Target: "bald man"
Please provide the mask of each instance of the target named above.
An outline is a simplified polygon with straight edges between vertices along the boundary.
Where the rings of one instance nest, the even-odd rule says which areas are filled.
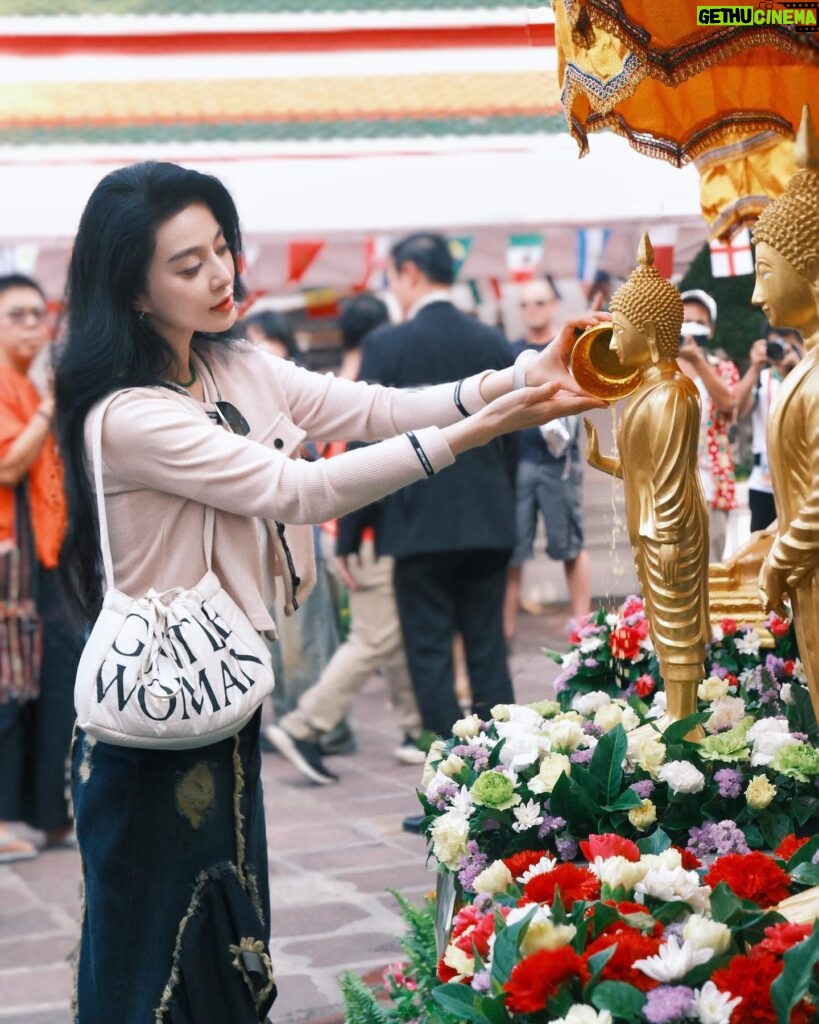
[[[570,629],[590,611],[590,574],[588,556],[583,546],[582,495],[582,470],[577,439],[577,417],[555,421],[543,427],[524,430],[519,435],[519,456],[516,481],[516,517],[517,541],[509,567],[504,619],[504,630],[508,642],[515,636],[518,609],[533,610],[521,600],[522,563],[533,557],[538,512],[543,516],[547,538],[546,551],[550,558],[563,562],[569,595],[571,614]],[[540,350],[550,343],[556,333],[555,324],[559,308],[559,294],[550,280],[544,279],[523,284],[520,294],[520,310],[525,329],[525,338],[510,344],[514,358],[526,349]]]

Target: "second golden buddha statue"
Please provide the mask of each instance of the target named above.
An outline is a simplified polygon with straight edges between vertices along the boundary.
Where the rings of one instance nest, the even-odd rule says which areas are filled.
[[[696,386],[679,370],[676,360],[684,308],[678,291],[653,267],[653,252],[648,236],[644,234],[638,254],[639,265],[611,300],[613,335],[611,345],[623,366],[639,369],[642,382],[625,404],[617,437],[619,458],[601,455],[596,430],[589,420],[585,421],[588,436],[587,459],[592,466],[624,479],[627,524],[650,629],[665,687],[668,718],[675,721],[697,712],[697,687],[704,676],[705,645],[710,639],[708,603],[708,512],[696,464],[701,410]]]

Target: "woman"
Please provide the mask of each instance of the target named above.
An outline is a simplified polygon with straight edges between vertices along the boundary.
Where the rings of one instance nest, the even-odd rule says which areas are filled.
[[[62,469],[51,430],[54,402],[52,394],[40,396],[27,373],[48,339],[47,305],[38,283],[21,274],[0,276],[0,602],[0,822],[21,820],[45,834],[45,847],[60,846],[71,838],[72,827],[66,795],[66,768],[74,716],[72,693],[80,645],[56,576],[58,552],[65,526],[65,505],[62,487]],[[0,825],[0,863],[34,856],[38,853],[33,844]]]
[[[112,172],[96,187],[81,218],[69,272],[68,340],[57,374],[58,419],[67,472],[69,526],[62,559],[66,577],[86,615],[95,616],[100,605],[99,547],[86,450],[92,408],[109,392],[128,388],[109,405],[102,427],[103,484],[117,588],[130,595],[193,586],[204,573],[203,527],[206,504],[216,509],[213,569],[258,630],[272,629],[262,590],[266,571],[279,572],[290,614],[313,582],[311,524],[340,515],[447,466],[459,453],[506,432],[597,404],[576,392],[559,359],[542,360],[525,371],[526,386],[510,393],[513,372],[481,374],[460,384],[459,403],[474,415],[463,418],[449,384],[412,394],[316,375],[244,344],[219,341],[234,323],[243,288],[237,269],[241,240],[235,205],[218,180],[171,164],[147,163]],[[257,715],[236,737],[194,751],[151,751],[93,743],[79,732],[73,758],[75,814],[87,895],[78,966],[77,1019],[81,1024],[171,1022],[234,1024],[264,1020],[274,994],[268,953],[269,911]],[[293,457],[302,441],[390,437],[380,445],[313,463]],[[271,558],[263,565],[258,542],[261,523]],[[560,349],[565,356],[573,328],[567,325]]]

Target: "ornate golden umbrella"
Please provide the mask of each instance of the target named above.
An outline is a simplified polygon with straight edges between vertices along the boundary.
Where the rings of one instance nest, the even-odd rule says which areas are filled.
[[[793,173],[792,141],[805,103],[813,103],[815,120],[819,115],[819,3],[763,3],[742,8],[716,7],[721,21],[698,24],[698,0],[553,0],[562,99],[570,130],[584,154],[588,149],[588,133],[606,128],[626,137],[636,150],[680,166],[692,160],[701,174],[701,205],[713,237],[728,237],[755,220],[770,198],[779,194]],[[721,23],[727,18],[746,19],[735,23]]]

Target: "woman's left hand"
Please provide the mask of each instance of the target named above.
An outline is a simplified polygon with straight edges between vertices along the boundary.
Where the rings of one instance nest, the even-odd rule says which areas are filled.
[[[600,311],[591,311],[566,321],[554,339],[527,365],[525,375],[525,385],[531,387],[536,387],[548,382],[557,382],[563,390],[582,395],[586,394],[569,372],[569,358],[578,334],[599,323],[607,323],[611,321],[611,314]]]

